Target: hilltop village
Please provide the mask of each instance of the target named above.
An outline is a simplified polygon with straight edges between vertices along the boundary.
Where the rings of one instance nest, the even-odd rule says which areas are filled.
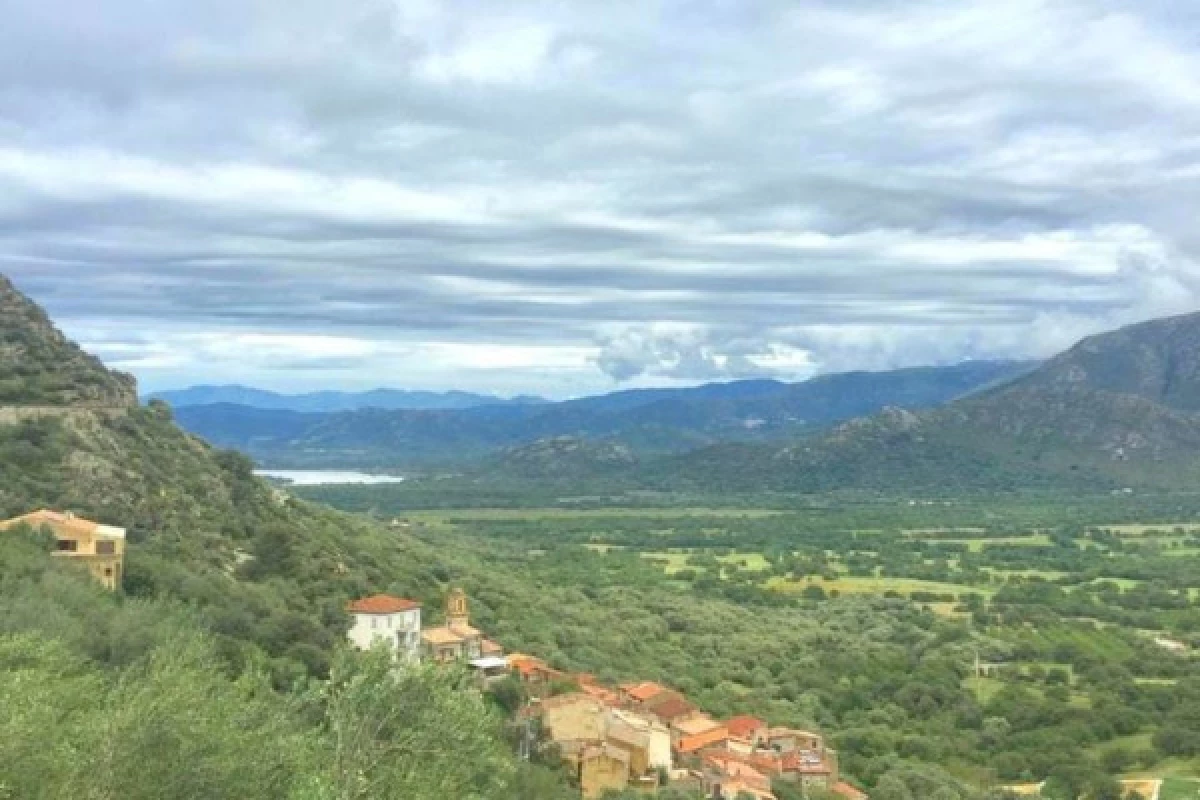
[[[678,691],[651,681],[604,686],[589,674],[570,674],[555,669],[534,655],[504,652],[502,646],[471,625],[468,600],[463,589],[453,588],[445,598],[444,625],[424,629],[420,602],[379,593],[350,603],[346,610],[353,620],[346,637],[359,650],[385,645],[400,662],[464,663],[484,688],[511,675],[522,683],[531,701],[518,712],[522,720],[539,722],[546,741],[557,747],[572,771],[585,798],[597,798],[605,792],[629,787],[651,791],[668,784],[700,789],[706,797],[724,800],[775,800],[771,783],[776,780],[794,783],[804,792],[818,787],[851,800],[865,800],[866,795],[840,779],[837,756],[819,733],[769,725],[767,721],[744,715],[721,721],[704,713]],[[125,530],[62,512],[43,509],[0,523],[0,531],[23,526],[47,531],[55,537],[54,554],[85,565],[92,577],[110,591],[119,588],[124,566]]]
[[[748,715],[718,721],[699,709],[680,692],[652,681],[605,686],[588,674],[572,674],[557,670],[535,656],[521,653],[504,654],[502,647],[471,626],[466,594],[456,587],[446,595],[443,626],[423,630],[421,620],[422,605],[414,600],[379,594],[354,601],[346,607],[353,620],[347,638],[360,650],[382,645],[391,649],[398,661],[462,662],[473,671],[482,687],[513,675],[523,684],[531,701],[519,711],[519,719],[538,722],[547,742],[558,748],[586,798],[598,798],[606,791],[632,788],[649,791],[668,785],[699,789],[705,797],[723,800],[775,800],[773,781],[793,783],[804,794],[817,788],[851,800],[866,800],[866,794],[840,779],[837,752],[827,746],[821,733],[776,726]]]

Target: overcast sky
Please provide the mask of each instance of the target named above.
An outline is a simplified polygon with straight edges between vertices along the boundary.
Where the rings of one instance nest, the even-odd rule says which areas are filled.
[[[1200,279],[1200,5],[1172,0],[938,0],[581,0],[569,2],[393,0],[3,0],[0,4],[0,270],[50,310],[63,328],[110,363],[138,374],[145,388],[234,381],[282,389],[396,387],[473,389],[563,396],[633,385],[667,385],[759,375],[799,378],[820,371],[1043,355],[1112,325],[1196,308]]]

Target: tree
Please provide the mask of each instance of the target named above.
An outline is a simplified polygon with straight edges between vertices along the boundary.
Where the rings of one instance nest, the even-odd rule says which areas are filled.
[[[436,666],[407,666],[397,669],[387,648],[379,647],[365,655],[343,652],[335,661],[328,684],[316,684],[308,694],[308,703],[322,714],[328,748],[323,754],[325,765],[315,797],[331,800],[348,800],[359,797],[402,798],[406,800],[439,800],[452,797],[501,797],[515,777],[515,763],[503,746],[498,716],[490,710],[465,673]]]
[[[914,800],[913,794],[902,780],[894,775],[888,774],[881,778],[871,796],[875,800]]]

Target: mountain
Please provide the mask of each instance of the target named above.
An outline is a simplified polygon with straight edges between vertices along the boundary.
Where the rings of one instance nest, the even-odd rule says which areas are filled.
[[[298,394],[285,394],[239,385],[201,385],[182,389],[154,392],[147,395],[146,400],[159,399],[176,408],[205,405],[232,404],[253,408],[307,412],[326,412],[349,411],[372,408],[413,410],[420,409],[462,409],[494,405],[526,405],[546,402],[541,398],[522,395],[510,399],[461,391],[438,392],[415,390],[377,389],[361,392],[324,391]]]
[[[107,370],[98,359],[71,345],[53,325],[43,311],[20,295],[8,279],[0,274],[0,405],[51,406],[71,405],[126,408],[137,404],[133,376]]]
[[[547,439],[570,438],[606,441],[640,455],[678,453],[724,441],[768,441],[786,439],[892,405],[913,409],[933,407],[1029,371],[1031,365],[1024,362],[970,362],[953,366],[824,375],[802,383],[752,380],[677,389],[632,390],[541,405],[492,405],[460,410],[396,410],[370,409],[332,414],[270,411],[232,403],[177,408],[180,424],[210,441],[239,450],[273,466],[338,467],[408,467],[461,465]]]
[[[786,446],[745,445],[709,448],[642,465],[639,479],[643,483],[809,491],[848,487],[945,491],[957,489],[1009,489],[1035,487],[1178,487],[1192,484],[1200,473],[1200,313],[1147,322],[1088,338],[1024,376],[921,413],[891,408]]]
[[[418,545],[402,536],[375,537],[365,522],[287,497],[253,475],[251,462],[237,453],[219,451],[174,425],[169,407],[159,401],[139,407],[133,378],[107,369],[56,330],[44,313],[0,276],[0,385],[6,388],[0,404],[0,519],[43,507],[73,510],[84,516],[128,528],[130,549],[124,585],[127,595],[172,598],[194,607],[230,655],[260,652],[280,680],[299,673],[324,671],[333,645],[344,637],[343,604],[381,581],[412,576],[410,591],[433,590],[432,581],[413,574],[424,557],[413,556]]]
[[[124,576],[119,592],[104,590],[68,559],[50,558],[51,543],[35,531],[7,530],[0,541],[0,768],[0,794],[15,797],[209,798],[370,797],[562,800],[572,792],[553,772],[517,760],[504,737],[503,719],[464,674],[428,666],[397,672],[390,658],[379,653],[359,659],[345,648],[347,600],[382,590],[401,592],[434,608],[452,579],[464,580],[464,568],[486,576],[465,550],[431,546],[407,533],[295,499],[253,476],[250,462],[238,453],[220,452],[176,427],[165,402],[138,406],[133,379],[106,369],[57,331],[39,308],[0,279],[0,519],[47,506],[128,529]],[[517,597],[538,597],[521,587]]]

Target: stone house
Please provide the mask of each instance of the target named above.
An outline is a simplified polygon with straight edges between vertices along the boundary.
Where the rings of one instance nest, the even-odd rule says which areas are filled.
[[[579,784],[584,798],[597,798],[609,790],[621,790],[628,785],[630,778],[630,757],[626,751],[609,743],[586,747],[579,757]]]
[[[424,630],[420,635],[425,656],[438,664],[456,661],[467,661],[489,657],[500,657],[504,652],[499,645],[485,638],[482,632],[470,625],[468,600],[463,589],[454,588],[447,595],[444,608],[445,624]]]

